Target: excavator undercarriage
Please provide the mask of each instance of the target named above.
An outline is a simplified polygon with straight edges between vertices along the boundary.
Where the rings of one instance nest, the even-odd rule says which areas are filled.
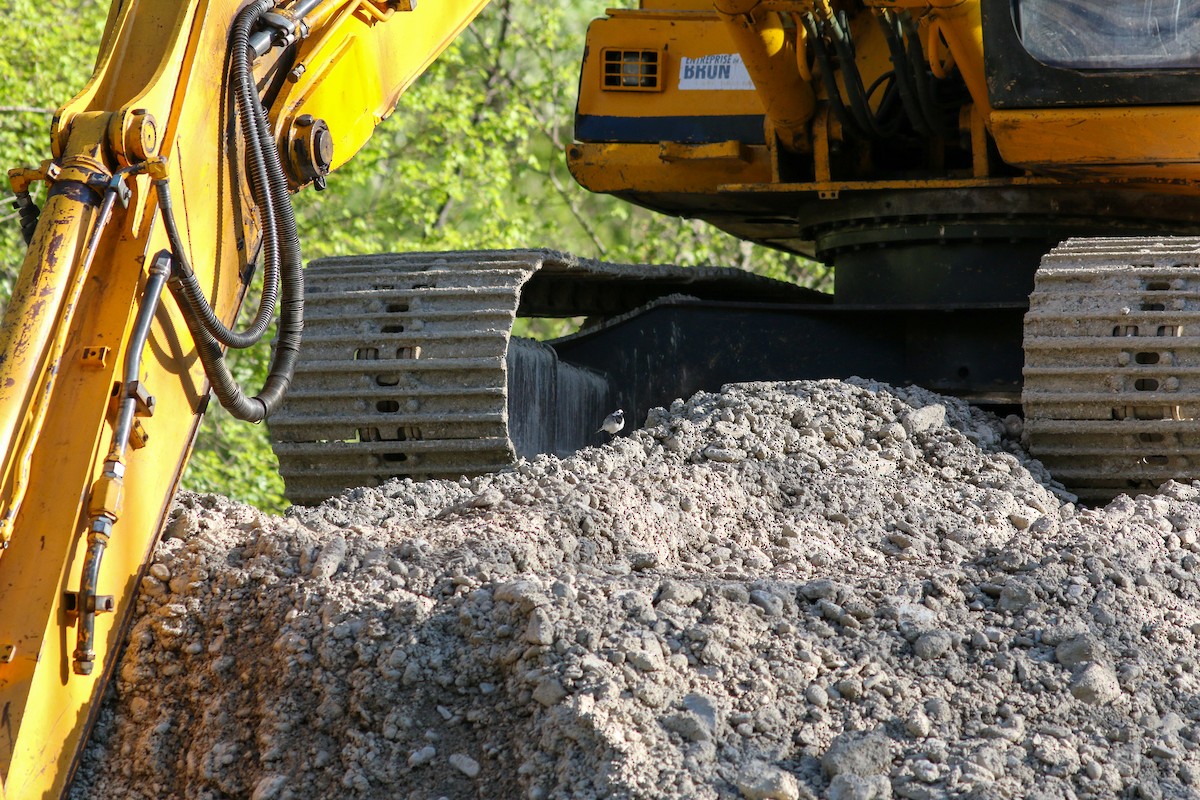
[[[1042,262],[1026,319],[1024,385],[1025,431],[1032,451],[1056,477],[1088,501],[1104,501],[1119,493],[1153,492],[1166,481],[1200,476],[1200,343],[1196,326],[1200,319],[1200,238],[1098,238],[1069,240],[1050,253]]]
[[[1100,501],[1192,474],[1193,410],[1180,383],[1192,365],[1181,313],[1194,239],[1145,239],[1149,232],[1200,233],[1200,218],[1173,197],[1149,193],[1088,193],[1039,184],[925,192],[876,191],[830,203],[796,193],[796,218],[764,221],[744,195],[724,198],[723,221],[737,217],[763,241],[809,251],[835,267],[835,291],[826,294],[728,269],[606,264],[547,251],[397,254],[318,260],[307,267],[306,340],[288,398],[268,423],[290,500],[315,504],[348,488],[379,484],[392,477],[453,478],[492,471],[541,452],[562,455],[604,440],[594,427],[614,407],[638,422],[654,407],[732,382],[864,376],[900,385],[918,384],[1002,413],[1024,413],[1028,446],[1083,500]],[[510,336],[516,317],[586,317],[583,331],[540,343]],[[1092,309],[1098,320],[1081,329],[1079,297],[1090,281],[1104,288],[1106,305]],[[1173,336],[1169,346],[1156,341],[1157,361],[1126,341],[1118,353],[1113,336]],[[1150,267],[1174,266],[1175,293],[1155,303],[1154,293],[1167,291]],[[1119,316],[1136,307],[1136,325]],[[1107,276],[1114,271],[1129,278],[1118,284]],[[1102,250],[1082,258],[1091,241]],[[1070,260],[1069,281],[1059,275]]]
[[[626,324],[647,314],[656,319],[678,307],[707,307],[753,302],[822,301],[819,293],[732,269],[606,264],[548,251],[494,251],[401,254],[319,260],[308,266],[305,346],[287,402],[269,421],[272,439],[292,502],[318,502],[348,487],[375,485],[391,477],[453,477],[502,469],[517,457],[549,452],[564,455],[603,439],[593,431],[609,410],[622,405],[636,415],[677,395],[676,364],[695,387],[753,374],[749,366],[727,359],[729,347],[745,347],[744,335],[728,336],[728,346],[704,350],[690,321],[669,324],[656,340],[630,332]],[[516,315],[534,317],[587,317],[591,322],[577,335],[548,344],[510,336]]]

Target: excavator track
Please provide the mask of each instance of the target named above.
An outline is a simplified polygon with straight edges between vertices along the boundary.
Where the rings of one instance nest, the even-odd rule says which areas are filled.
[[[1168,480],[1200,479],[1200,238],[1101,238],[1068,240],[1043,258],[1025,321],[1024,428],[1029,448],[1060,481],[1086,502],[1104,502],[1121,493],[1151,492]]]
[[[318,502],[349,486],[370,486],[394,476],[451,477],[499,469],[511,462],[515,453],[507,434],[505,359],[521,287],[536,268],[534,256],[462,253],[367,257],[310,264],[306,271],[306,307],[303,352],[284,406],[270,420],[271,435],[289,497],[298,504]]]
[[[563,455],[603,439],[592,432],[614,407],[616,393],[609,378],[592,369],[561,362],[552,347],[510,336],[519,309],[522,316],[612,318],[682,291],[690,296],[726,299],[811,298],[812,291],[729,268],[606,264],[545,250],[389,254],[317,260],[306,268],[304,339],[293,382],[283,405],[268,421],[288,499],[297,504],[316,504],[350,487],[378,485],[393,477],[454,478],[499,470],[521,457],[547,452]],[[509,396],[519,397],[517,407],[509,407]]]

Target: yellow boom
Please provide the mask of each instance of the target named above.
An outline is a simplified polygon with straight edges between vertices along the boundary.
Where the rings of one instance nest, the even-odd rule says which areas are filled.
[[[30,209],[30,187],[41,180],[49,186],[0,336],[0,710],[0,798],[59,797],[90,724],[149,551],[156,540],[208,398],[209,386],[189,324],[163,287],[189,268],[218,321],[232,325],[258,254],[276,251],[282,274],[299,256],[282,223],[268,232],[271,213],[261,198],[283,207],[288,192],[318,181],[353,155],[393,109],[403,91],[472,19],[486,0],[445,0],[421,3],[362,0],[295,3],[289,8],[224,0],[129,0],[113,3],[93,77],[82,92],[58,111],[52,130],[52,161],[10,173],[19,201]],[[286,189],[270,183],[256,196],[247,149],[279,148]],[[266,100],[264,136],[249,136],[238,96],[247,85]],[[236,76],[237,25],[244,26],[247,76]],[[263,403],[234,394],[253,419]],[[283,286],[282,303],[294,302],[300,288]],[[287,388],[284,374],[263,395]]]

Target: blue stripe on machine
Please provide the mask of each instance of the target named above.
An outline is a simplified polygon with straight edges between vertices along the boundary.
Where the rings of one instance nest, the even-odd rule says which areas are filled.
[[[575,122],[575,140],[585,142],[654,143],[665,141],[699,144],[736,140],[748,144],[765,144],[764,117],[760,115],[631,117],[589,115],[577,115]]]

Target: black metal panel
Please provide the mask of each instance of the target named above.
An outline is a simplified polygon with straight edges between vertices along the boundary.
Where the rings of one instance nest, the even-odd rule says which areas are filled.
[[[802,303],[821,303],[831,299],[820,292],[790,283],[728,267],[608,264],[546,251],[542,265],[522,287],[517,316],[530,317],[564,317],[583,316],[607,318],[626,313],[670,294],[681,293],[702,300]]]
[[[1010,185],[924,189],[843,190],[836,201],[821,199],[815,188],[792,191],[752,192],[724,191],[714,195],[689,195],[681,193],[621,193],[622,198],[659,212],[702,219],[737,237],[811,257],[830,263],[857,236],[881,258],[887,258],[885,250],[900,243],[919,225],[923,241],[938,239],[927,234],[931,226],[987,226],[986,238],[996,242],[1000,252],[1006,247],[1003,227],[1012,227],[1014,238],[1057,242],[1069,237],[1104,235],[1200,235],[1200,204],[1182,201],[1180,194],[1126,188],[1049,185]]]
[[[575,121],[575,140],[585,142],[657,143],[667,141],[693,144],[722,142],[734,140],[749,144],[765,144],[764,115],[703,115],[636,117],[578,114]]]
[[[861,246],[822,253],[826,260],[834,264],[837,302],[848,304],[879,304],[954,307],[1003,303],[1025,303],[1034,286],[1034,276],[1042,256],[1062,240],[1058,237],[1050,238],[1043,235],[1026,241],[1015,237],[1011,240],[995,240],[977,232],[978,238],[968,238],[970,230],[962,238],[930,239],[919,235],[918,226],[907,226],[911,239],[892,243],[882,256],[879,247]]]
[[[1025,108],[1147,105],[1175,105],[1200,103],[1200,70],[1180,69],[1130,70],[1100,69],[1081,70],[1047,65],[1032,58],[1019,38],[1014,0],[981,0],[985,67],[990,103],[997,108]]]
[[[551,343],[562,359],[605,373],[616,388],[616,401],[635,425],[640,424],[649,410],[702,390],[717,391],[726,382],[864,377],[899,385],[913,384],[976,401],[1018,403],[1023,359],[1021,334],[1024,307],[902,311],[863,307],[711,303],[671,300],[596,330]]]
[[[550,453],[565,456],[587,445],[599,443],[599,437],[592,434],[607,414],[616,408],[613,389],[606,377],[592,370],[561,362],[552,347],[532,340],[513,338],[507,353],[509,434],[518,456],[530,458],[540,453]]]

